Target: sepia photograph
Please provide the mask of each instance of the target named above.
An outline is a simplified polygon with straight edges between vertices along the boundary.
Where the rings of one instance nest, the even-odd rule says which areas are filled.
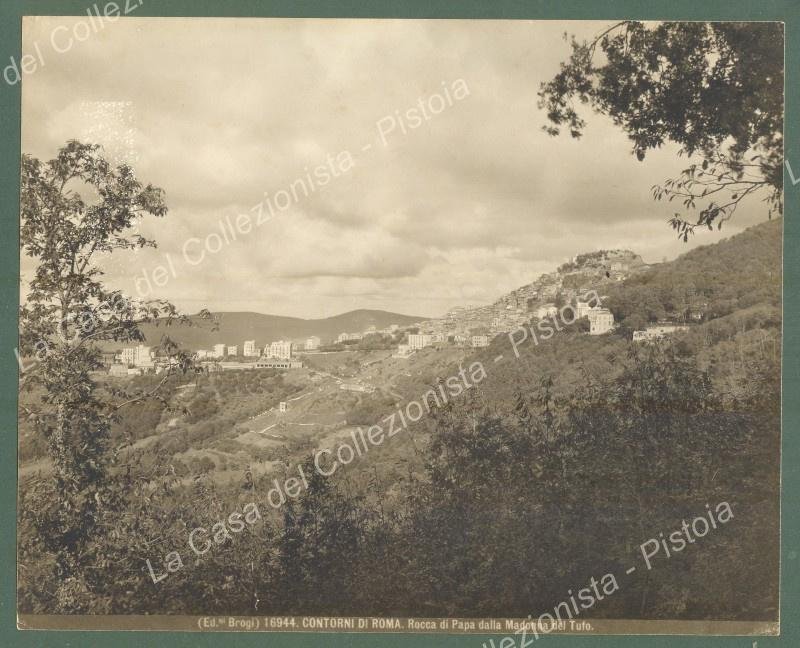
[[[784,176],[800,175],[784,157],[784,26],[783,22],[205,17],[148,17],[143,0],[88,5],[80,16],[23,16],[21,56],[4,59],[3,85],[21,92],[19,251],[16,611],[19,630],[130,630],[460,634],[474,648],[526,647],[549,635],[780,635],[781,407]]]

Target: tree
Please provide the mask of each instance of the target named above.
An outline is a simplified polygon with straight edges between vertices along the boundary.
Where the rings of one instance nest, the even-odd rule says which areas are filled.
[[[104,559],[92,544],[104,515],[119,502],[119,492],[114,492],[108,471],[115,457],[109,446],[109,430],[121,410],[155,395],[173,371],[167,371],[154,389],[129,393],[123,390],[100,391],[91,374],[102,366],[99,342],[144,340],[139,324],[160,318],[168,324],[180,318],[172,305],[162,301],[136,302],[105,286],[96,260],[100,254],[155,245],[154,241],[128,232],[140,216],[163,217],[167,212],[162,189],[140,183],[129,166],[113,167],[102,157],[99,146],[70,141],[48,163],[24,154],[21,165],[21,217],[20,244],[25,253],[37,261],[26,303],[20,307],[20,350],[22,357],[36,357],[39,363],[21,375],[20,389],[41,389],[41,408],[21,406],[21,415],[30,418],[46,441],[55,472],[52,480],[31,489],[20,513],[33,528],[46,553],[52,555],[58,587],[53,603],[56,612],[84,610],[83,595],[93,587],[87,564],[101,570]],[[189,357],[166,337],[160,344],[169,357],[171,370],[188,368]]]
[[[307,476],[308,485],[296,502],[288,500],[283,508],[284,525],[278,541],[278,554],[276,583],[284,601],[281,606],[290,614],[325,614],[338,615],[357,612],[358,607],[352,605],[354,594],[357,590],[351,582],[359,561],[364,527],[362,517],[360,497],[342,492],[316,469],[311,456],[302,463],[303,474]]]
[[[551,135],[558,135],[564,126],[575,139],[580,137],[586,124],[573,103],[574,99],[609,117],[630,137],[636,157],[642,161],[647,151],[670,141],[679,145],[681,155],[701,157],[674,178],[652,188],[654,199],[681,200],[686,211],[694,214],[686,221],[678,212],[669,222],[685,242],[697,226],[721,228],[747,196],[766,193],[764,200],[770,204],[769,215],[782,212],[783,48],[783,24],[767,22],[735,23],[668,22],[649,25],[636,21],[622,21],[611,26],[591,42],[571,40],[572,54],[553,79],[540,85],[540,104],[552,125],[542,127]]]

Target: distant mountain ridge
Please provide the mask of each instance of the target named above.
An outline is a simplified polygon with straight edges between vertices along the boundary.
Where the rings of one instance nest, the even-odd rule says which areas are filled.
[[[146,338],[146,344],[156,345],[164,335],[190,349],[206,349],[216,344],[237,345],[241,348],[245,340],[255,340],[257,346],[262,347],[269,342],[279,340],[302,340],[312,336],[319,336],[323,343],[329,342],[343,332],[362,332],[371,326],[382,329],[394,324],[405,326],[421,321],[426,318],[378,310],[360,309],[321,319],[306,319],[249,312],[215,312],[219,330],[214,330],[210,321],[193,314],[190,319],[196,326],[180,325],[165,326],[148,324],[140,327]]]

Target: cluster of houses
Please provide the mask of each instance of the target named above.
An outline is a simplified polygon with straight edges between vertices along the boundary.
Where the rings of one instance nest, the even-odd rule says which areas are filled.
[[[421,322],[421,333],[441,333],[447,336],[460,335],[469,338],[474,332],[486,333],[490,340],[497,335],[510,332],[528,324],[532,318],[539,320],[555,317],[561,305],[574,303],[589,292],[592,287],[621,281],[634,272],[639,272],[647,267],[639,256],[628,250],[602,250],[574,257],[554,272],[542,274],[533,282],[504,295],[492,304],[481,306],[460,306],[449,311],[443,319]],[[613,317],[610,312],[598,307],[592,313],[584,312],[578,317],[588,317],[591,325],[590,334],[599,335],[609,331],[614,327]]]
[[[241,355],[246,358],[255,358],[264,357],[271,358],[290,359],[295,349],[294,342],[281,340],[271,342],[266,345],[262,349],[256,346],[255,340],[246,340],[243,344]],[[235,345],[216,344],[210,350],[202,349],[195,351],[195,357],[200,360],[213,359],[234,358],[239,356],[239,347]],[[319,338],[315,338],[317,347],[319,344]]]
[[[539,301],[543,297],[554,297],[558,290],[558,285],[547,284],[542,291],[532,288],[533,284],[491,305],[476,307],[459,307],[452,309],[442,318],[423,321],[419,325],[420,338],[412,341],[409,335],[408,349],[402,344],[397,352],[397,357],[406,357],[418,349],[440,342],[448,342],[457,346],[474,347],[488,346],[489,342],[498,335],[505,334],[527,325],[533,319],[538,320],[551,319],[559,316],[559,307],[552,301]],[[573,299],[579,318],[588,317],[590,324],[590,335],[601,335],[614,329],[614,315],[607,309]]]
[[[392,357],[399,358],[408,358],[418,350],[439,344],[450,344],[461,347],[479,348],[488,346],[492,339],[498,335],[508,333],[528,324],[533,319],[538,320],[553,319],[559,316],[559,309],[555,303],[546,303],[524,309],[505,304],[500,311],[498,304],[476,308],[466,307],[455,308],[448,312],[444,318],[423,321],[418,325],[419,333],[409,334],[406,342],[399,345]],[[589,335],[600,335],[613,331],[615,324],[614,317],[610,310],[599,305],[576,299],[573,307],[576,317],[589,319]],[[487,324],[488,316],[492,317],[491,322]]]
[[[294,359],[295,343],[283,340],[274,341],[261,348],[257,347],[254,340],[247,340],[243,343],[241,356],[238,345],[215,344],[211,349],[199,349],[193,354],[198,367],[209,372],[240,369],[291,369],[303,367],[301,361]],[[110,375],[119,376],[140,375],[146,373],[160,373],[171,365],[170,359],[158,355],[149,346],[140,345],[136,347],[124,348],[117,352],[111,360],[109,371]],[[320,337],[312,336],[305,341],[304,348],[311,351],[320,347]],[[241,357],[246,361],[239,361]]]
[[[490,336],[481,334],[477,335],[453,334],[449,335],[439,332],[435,333],[423,333],[409,334],[405,343],[399,344],[397,349],[393,356],[397,358],[407,358],[417,351],[424,348],[446,343],[462,347],[471,347],[476,348],[489,346]]]
[[[144,373],[160,372],[169,365],[169,360],[162,358],[157,358],[155,352],[148,346],[140,345],[136,347],[127,348],[123,348],[113,356],[109,369],[111,375],[117,376],[140,375]]]
[[[302,362],[294,357],[296,350],[313,351],[319,350],[321,339],[311,335],[300,348],[292,341],[278,340],[258,348],[253,340],[244,341],[242,356],[256,359],[249,362],[238,361],[238,345],[215,344],[211,350],[198,350],[195,355],[198,366],[210,372],[243,369],[293,369],[303,367]],[[422,349],[442,344],[476,348],[486,347],[495,336],[494,332],[472,334],[448,331],[448,317],[437,320],[430,320],[419,323],[419,332],[408,334],[405,342],[398,345],[392,357],[397,358],[407,358]],[[170,366],[170,360],[157,354],[148,346],[140,344],[136,347],[124,348],[114,355],[108,372],[115,376],[140,375],[146,373],[160,373]],[[615,325],[614,315],[606,308],[576,299],[574,307],[576,317],[589,319],[589,335],[601,335],[612,331]],[[688,330],[688,325],[669,322],[661,322],[633,332],[633,342],[653,342],[673,333]],[[342,333],[336,341],[358,340],[371,333],[395,333],[400,328],[396,325],[380,331],[369,330],[364,333]],[[535,319],[556,318],[559,311],[554,304],[543,304],[532,313]],[[359,387],[342,385],[342,389],[361,391]]]
[[[580,281],[593,272],[598,275],[600,281],[621,281],[631,272],[645,267],[638,256],[628,251],[613,250],[579,256],[552,273],[542,275],[534,282],[505,295],[493,304],[482,306],[461,306],[451,309],[444,317],[426,320],[413,325],[416,332],[408,334],[404,342],[398,345],[393,358],[407,358],[423,348],[446,344],[462,347],[480,348],[488,346],[493,338],[525,326],[532,320],[554,319],[560,315],[559,304],[571,304],[577,319],[586,318],[589,323],[589,335],[604,335],[615,328],[614,317],[610,310],[599,305],[583,301],[578,297],[589,293],[589,287],[580,285]],[[295,353],[319,352],[322,339],[312,335],[303,342],[280,340],[271,342],[260,349],[254,340],[244,340],[240,354],[238,345],[215,344],[211,349],[198,349],[194,355],[198,365],[209,371],[255,368],[289,369],[302,367],[302,362],[294,358]],[[151,372],[159,373],[169,366],[169,359],[158,356],[149,346],[139,345],[120,350],[110,361],[110,373],[114,375],[134,375]],[[650,342],[688,327],[667,321],[633,332],[633,342]],[[402,329],[396,323],[380,330],[374,325],[361,332],[342,332],[334,341],[339,344],[361,340],[370,335],[395,336]]]
[[[265,345],[263,349],[257,346],[255,340],[245,340],[242,347],[242,355],[243,361],[239,358],[238,346],[228,346],[221,344],[214,345],[213,350],[198,350],[195,355],[196,359],[200,361],[200,366],[208,372],[253,369],[294,369],[303,367],[303,362],[294,358],[295,354],[300,348],[295,342],[288,340],[281,340],[273,341]],[[320,344],[320,338],[313,336],[306,340],[302,348],[309,350],[317,349]]]
[[[280,340],[270,342],[262,348],[256,345],[256,340],[245,340],[241,346],[218,343],[209,348],[195,350],[194,357],[198,367],[208,371],[219,371],[256,368],[285,369],[301,368],[303,362],[295,358],[295,354],[303,352],[314,352],[319,350],[322,342],[320,337],[312,335],[303,341]],[[110,374],[117,376],[140,375],[146,373],[159,373],[168,367],[171,362],[165,357],[161,357],[148,346],[139,345],[135,347],[124,348],[107,359]],[[386,334],[394,334],[400,328],[395,323],[386,328],[379,330],[372,326],[362,333],[341,333],[336,342],[347,340],[360,340],[366,335],[375,333]]]
[[[597,304],[592,304],[580,300],[576,300],[575,307],[575,314],[578,319],[585,317],[588,319],[590,326],[589,335],[601,335],[612,331],[614,327],[614,317],[610,310]]]
[[[400,328],[400,326],[396,324],[391,324],[390,326],[380,329],[373,325],[369,326],[365,331],[352,333],[343,332],[336,338],[335,343],[341,343],[351,341],[359,341],[370,335],[393,336]]]

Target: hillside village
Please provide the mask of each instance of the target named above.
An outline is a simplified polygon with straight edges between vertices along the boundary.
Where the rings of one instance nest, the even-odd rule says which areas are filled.
[[[455,306],[443,316],[402,325],[392,323],[383,328],[371,325],[360,331],[345,331],[330,340],[317,335],[296,339],[269,340],[262,346],[254,339],[240,341],[228,340],[218,342],[209,348],[194,349],[194,358],[199,369],[207,372],[252,369],[300,369],[305,355],[358,349],[368,345],[394,349],[393,358],[408,358],[421,349],[446,345],[462,348],[485,348],[498,335],[506,334],[533,321],[555,318],[564,306],[572,307],[578,319],[587,318],[589,335],[601,335],[612,331],[615,324],[612,312],[602,306],[604,289],[652,267],[631,250],[602,250],[578,255],[552,272],[543,274],[531,283],[514,290],[486,306]],[[167,361],[149,346],[139,345],[107,355],[109,373],[115,376],[138,375],[149,372],[159,373],[169,367]],[[648,340],[686,327],[675,322],[664,322],[633,333],[634,341]],[[599,294],[601,303],[589,303],[580,299],[592,291]]]

